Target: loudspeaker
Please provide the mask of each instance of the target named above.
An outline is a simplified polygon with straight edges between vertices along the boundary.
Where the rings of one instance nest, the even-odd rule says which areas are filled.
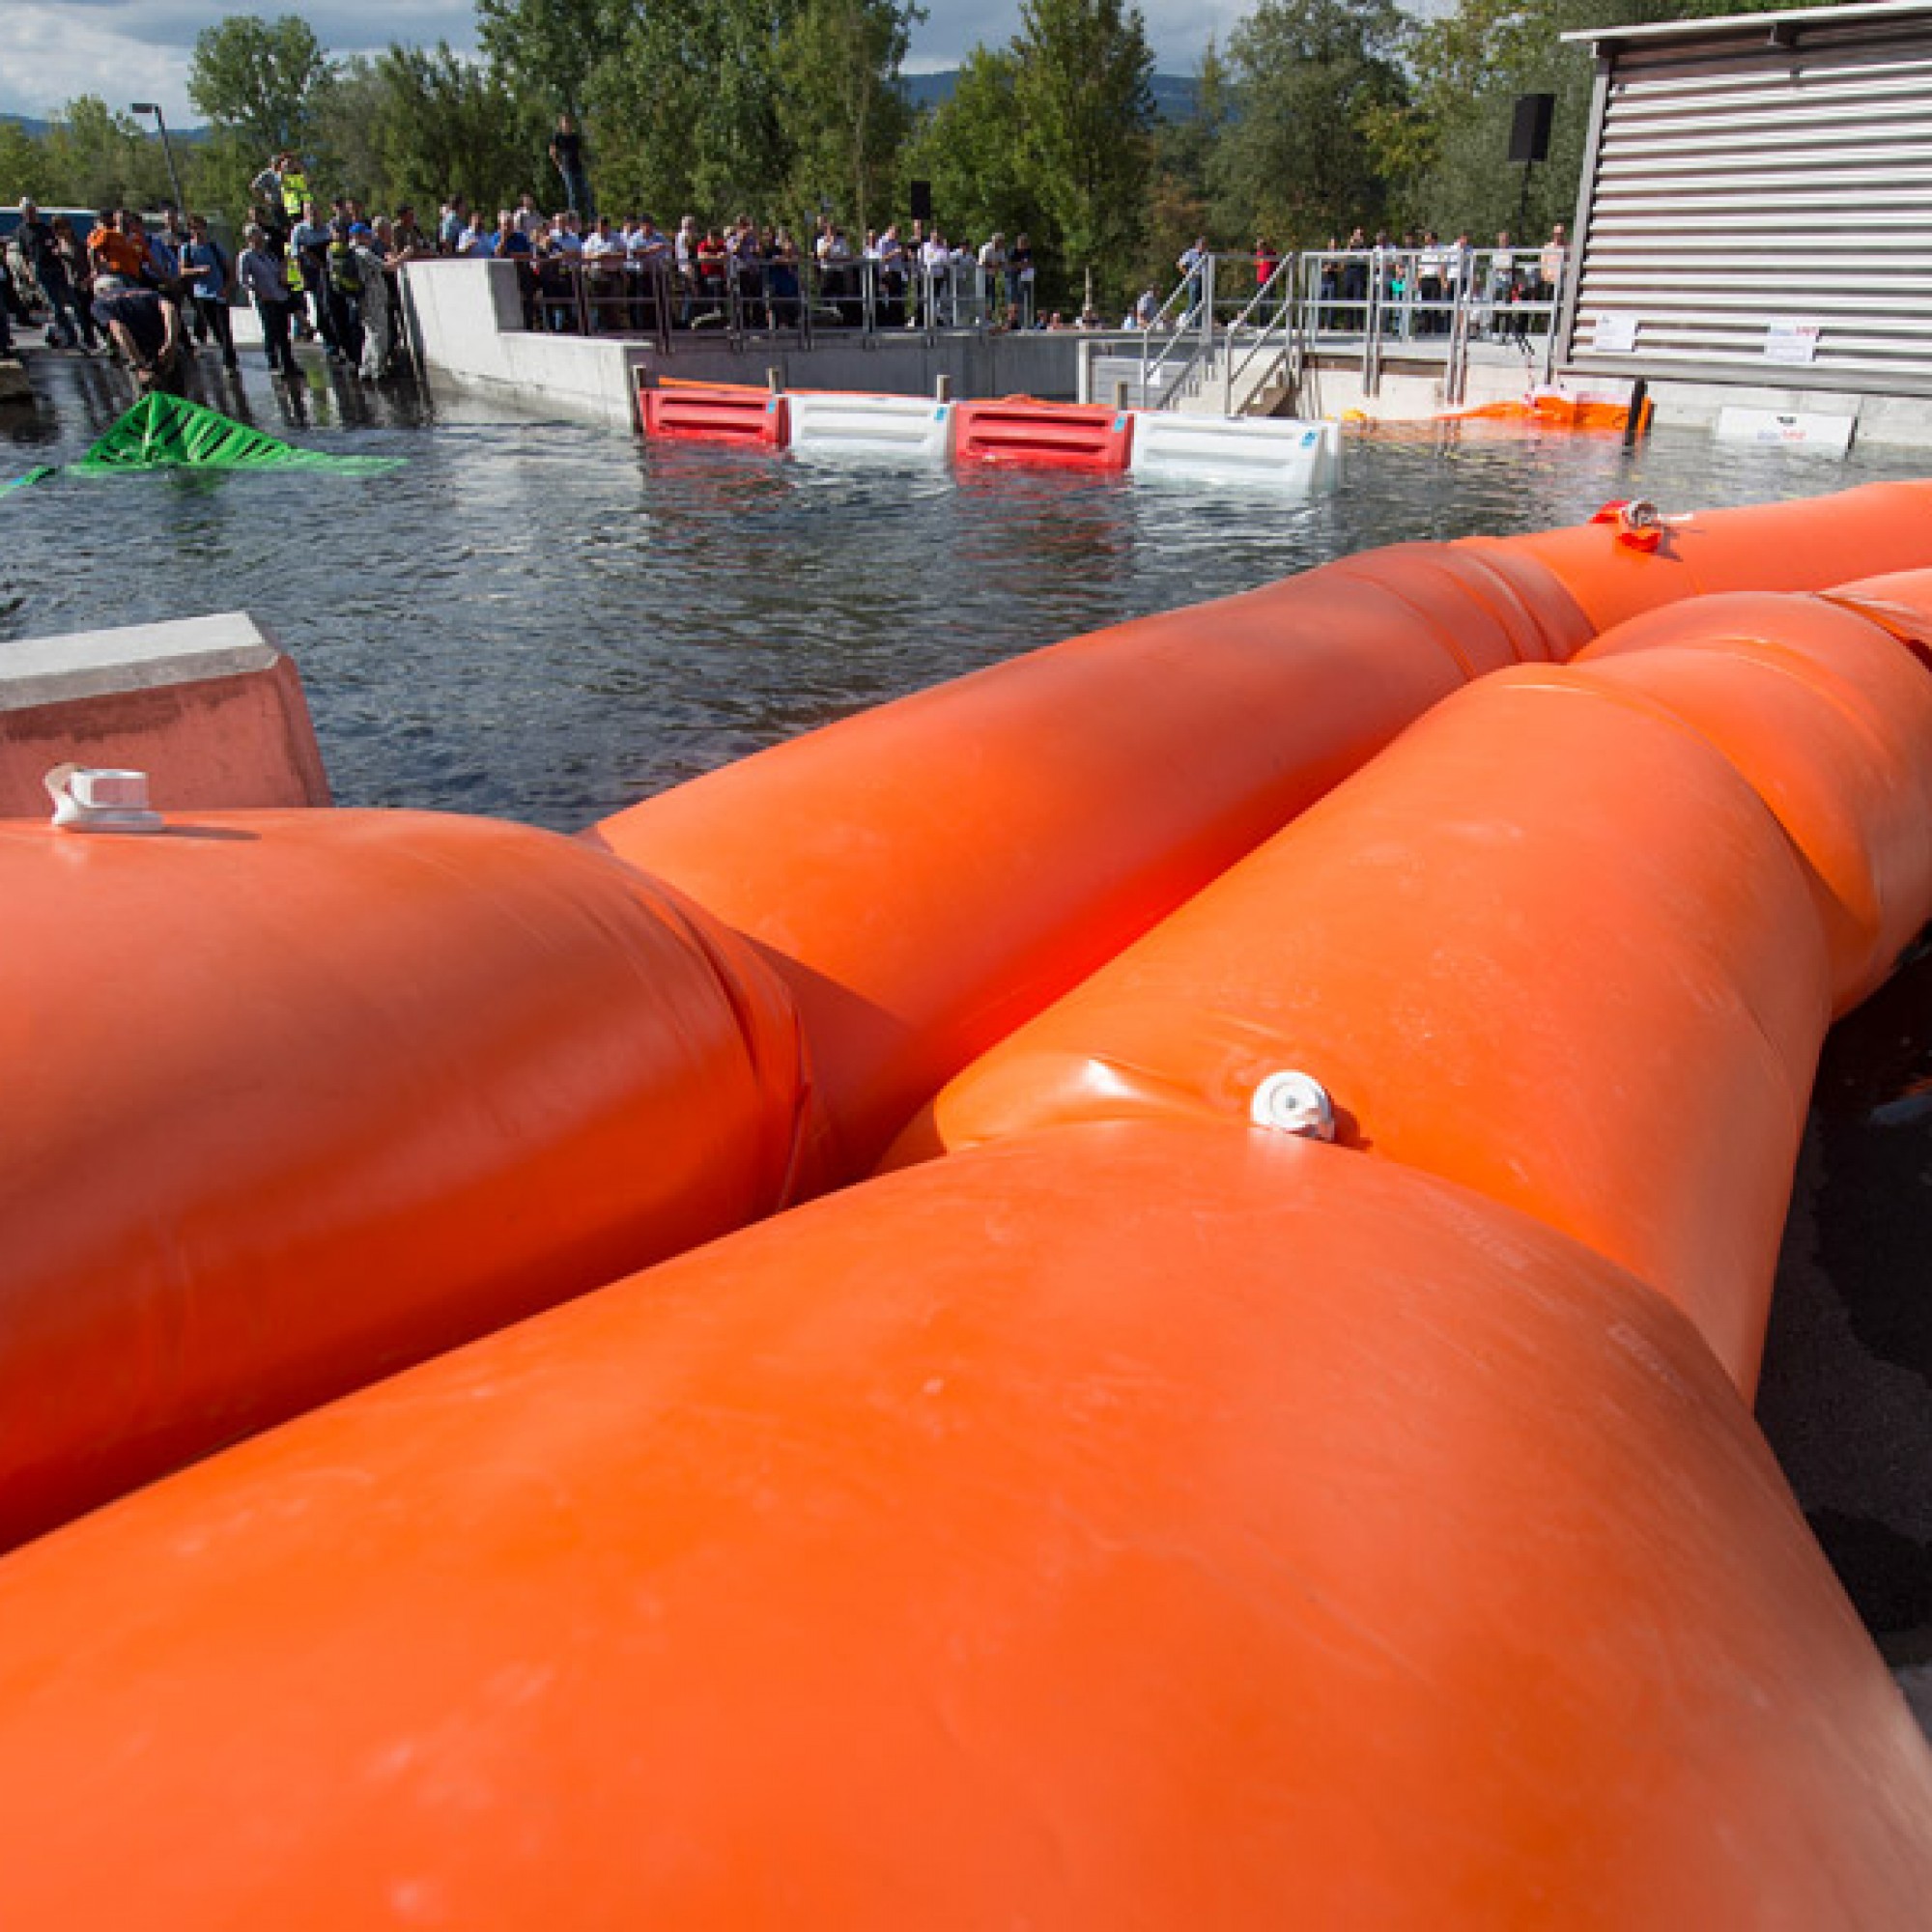
[[[915,180],[910,183],[910,210],[912,218],[922,221],[929,221],[932,217],[932,203],[931,185],[929,181]]]
[[[1513,165],[1547,161],[1555,96],[1550,93],[1520,96],[1516,99],[1508,159]]]

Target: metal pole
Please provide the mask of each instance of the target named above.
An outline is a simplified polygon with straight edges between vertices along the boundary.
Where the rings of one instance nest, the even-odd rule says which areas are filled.
[[[130,103],[130,111],[137,115],[152,114],[156,120],[164,154],[165,161],[174,192],[176,209],[185,214],[186,206],[161,109],[158,103]]]
[[[1629,402],[1622,447],[1632,449],[1647,430],[1647,379],[1638,378],[1634,384]]]

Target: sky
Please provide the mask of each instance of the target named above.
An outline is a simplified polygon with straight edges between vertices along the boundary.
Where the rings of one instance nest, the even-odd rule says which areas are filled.
[[[198,120],[186,98],[186,78],[193,41],[203,28],[235,12],[273,18],[290,12],[300,13],[333,54],[375,53],[399,37],[427,45],[444,38],[458,49],[473,47],[473,0],[417,0],[401,14],[392,0],[259,0],[252,7],[213,8],[185,0],[0,0],[0,111],[47,118],[64,102],[82,94],[97,94],[119,109],[134,99],[157,101],[171,126],[190,126]],[[916,71],[951,69],[976,43],[1007,41],[1018,26],[1018,0],[926,0],[929,18],[915,30],[907,68]],[[1249,9],[1243,0],[1140,0],[1159,71],[1191,73],[1210,33],[1224,39],[1229,26]]]

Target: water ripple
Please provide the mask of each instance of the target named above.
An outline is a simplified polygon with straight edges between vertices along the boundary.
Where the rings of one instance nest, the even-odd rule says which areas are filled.
[[[1340,493],[1304,504],[1242,491],[1155,489],[1107,477],[1019,471],[838,470],[738,450],[641,444],[615,431],[511,416],[501,407],[402,390],[372,394],[316,371],[293,403],[252,370],[239,388],[214,381],[206,399],[275,435],[338,451],[408,457],[398,473],[365,480],[298,474],[59,480],[5,498],[0,571],[0,639],[245,607],[297,656],[338,800],[484,811],[567,828],[810,726],[1074,633],[1241,590],[1371,545],[1572,523],[1613,496],[1702,506],[1812,493],[1921,469],[1910,451],[1829,462],[1662,434],[1633,456],[1599,439],[1387,441],[1355,447]],[[0,415],[0,476],[75,456],[118,414],[124,393],[99,365],[37,357],[35,404]]]

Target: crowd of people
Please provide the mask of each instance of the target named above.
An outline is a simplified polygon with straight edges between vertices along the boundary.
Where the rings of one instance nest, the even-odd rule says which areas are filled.
[[[434,257],[506,259],[515,263],[528,328],[649,333],[678,328],[787,329],[813,323],[872,327],[1103,328],[1092,304],[1073,317],[1038,309],[1037,256],[1027,236],[995,232],[978,248],[921,218],[854,236],[827,213],[803,244],[786,226],[750,218],[706,227],[689,213],[668,232],[648,213],[614,219],[595,211],[581,134],[560,115],[549,149],[568,205],[546,214],[530,191],[491,214],[452,193],[427,230],[410,206],[373,217],[353,198],[318,199],[295,152],[278,153],[250,184],[251,209],[233,261],[203,216],[168,210],[153,229],[129,209],[103,210],[84,240],[65,216],[44,217],[24,200],[13,253],[45,311],[48,343],[116,355],[143,387],[180,388],[186,359],[201,349],[238,369],[230,308],[238,295],[255,307],[270,371],[296,377],[295,343],[317,341],[331,363],[374,382],[392,372],[406,353],[396,275],[405,263]],[[1360,329],[1374,301],[1403,334],[1447,333],[1456,305],[1479,298],[1483,324],[1499,336],[1523,335],[1532,316],[1548,315],[1563,277],[1568,245],[1560,224],[1541,250],[1519,249],[1505,231],[1491,251],[1477,251],[1465,233],[1445,244],[1433,230],[1334,239],[1316,261],[1315,327]],[[1206,301],[1218,310],[1285,285],[1281,254],[1264,236],[1255,243],[1251,291],[1201,237],[1178,258],[1179,289],[1165,299],[1150,285],[1120,325],[1136,329],[1193,327]],[[7,346],[7,314],[0,307],[0,349]]]
[[[527,327],[547,329],[795,328],[808,317],[847,327],[1052,327],[1035,306],[1037,269],[1028,237],[996,234],[977,250],[921,220],[867,231],[860,242],[828,214],[803,244],[789,227],[742,215],[727,224],[706,226],[690,213],[668,231],[648,213],[615,218],[568,209],[546,215],[527,192],[515,209],[499,209],[492,218],[455,195],[440,211],[439,252],[455,257],[510,259],[517,263]]]
[[[199,352],[215,355],[230,373],[240,370],[231,311],[238,293],[249,298],[261,319],[264,350],[272,372],[287,378],[298,374],[291,343],[298,338],[320,339],[331,359],[374,381],[391,372],[400,350],[392,277],[403,261],[436,251],[405,211],[396,221],[366,221],[353,201],[335,202],[328,216],[305,191],[294,156],[283,156],[266,173],[289,198],[261,199],[264,178],[238,256],[220,242],[204,215],[168,209],[153,227],[133,209],[103,209],[83,241],[66,215],[43,217],[33,200],[23,200],[10,248],[43,313],[48,346],[109,355],[128,368],[138,388],[182,392],[189,360]],[[0,309],[0,349],[11,333]]]

